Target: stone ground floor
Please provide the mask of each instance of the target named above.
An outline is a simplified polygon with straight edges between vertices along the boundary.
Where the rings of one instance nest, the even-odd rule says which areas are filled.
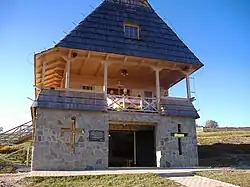
[[[160,116],[159,114],[130,113],[116,112],[107,112],[109,113],[65,110],[37,109],[37,118],[35,124],[35,136],[32,155],[32,170],[37,171],[47,171],[66,170],[71,171],[76,170],[85,170],[106,169],[110,167],[162,167],[166,168],[173,167],[189,167],[198,166],[197,139],[196,141],[195,119],[193,118]]]

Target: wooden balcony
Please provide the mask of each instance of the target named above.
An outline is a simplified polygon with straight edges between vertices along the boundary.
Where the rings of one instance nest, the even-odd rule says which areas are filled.
[[[33,107],[38,108],[44,108],[67,109],[71,110],[94,111],[101,111],[106,112],[106,111],[129,112],[157,113],[162,115],[173,116],[178,116],[200,118],[192,103],[189,99],[185,98],[163,97],[159,102],[159,107],[157,107],[157,98],[155,97],[149,98],[145,97],[141,97],[118,95],[110,95],[105,96],[104,92],[100,93],[92,92],[87,92],[80,90],[65,90],[59,89],[47,90],[45,89],[40,92],[33,105]]]
[[[156,113],[158,112],[157,107],[157,99],[155,98],[146,98],[129,96],[113,95],[108,95],[107,98],[107,102],[108,110],[115,111],[134,112],[141,112]]]

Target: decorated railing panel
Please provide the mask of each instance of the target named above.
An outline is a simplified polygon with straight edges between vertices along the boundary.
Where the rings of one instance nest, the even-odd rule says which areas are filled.
[[[112,95],[108,95],[107,102],[108,106],[108,110],[119,111],[125,111],[144,112],[148,112],[153,113],[158,112],[157,107],[157,102],[156,98],[147,98],[128,96]]]

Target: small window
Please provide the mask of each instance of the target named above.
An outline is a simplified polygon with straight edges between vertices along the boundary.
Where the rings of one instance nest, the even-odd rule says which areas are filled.
[[[93,90],[93,86],[89,86],[83,85],[82,88],[84,90]]]
[[[137,25],[129,24],[125,24],[124,27],[124,34],[126,38],[137,39],[139,39],[139,26]]]
[[[153,95],[152,91],[144,91],[144,97],[148,98],[152,98],[153,96]]]

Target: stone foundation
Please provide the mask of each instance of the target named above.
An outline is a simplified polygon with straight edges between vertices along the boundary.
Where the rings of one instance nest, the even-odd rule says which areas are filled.
[[[109,131],[108,127],[109,122],[113,122],[120,121],[127,122],[152,123],[156,125],[155,129],[156,161],[158,167],[178,167],[197,166],[198,162],[197,145],[195,125],[195,119],[186,117],[173,117],[161,116],[158,114],[111,112],[105,112],[66,110],[62,110],[38,108],[37,111],[37,117],[35,127],[35,136],[32,161],[32,170],[80,170],[103,169],[108,168],[108,137]],[[82,133],[76,135],[74,151],[72,153],[71,132],[66,132],[62,133],[62,128],[70,128],[72,124],[71,118],[76,116],[76,125],[77,129],[81,129]],[[178,132],[178,124],[181,124],[181,130],[183,133],[187,133],[187,136],[181,138],[182,155],[179,155],[178,138],[171,135],[171,133]],[[100,141],[90,140],[90,133],[93,129],[104,133],[104,140]]]
[[[156,145],[157,167],[183,167],[198,166],[198,162],[197,141],[196,132],[195,119],[183,117],[168,117],[162,116],[160,121],[156,128]],[[179,152],[178,138],[171,136],[171,133],[178,132],[178,124],[182,125],[181,126],[181,130],[183,133],[187,133],[187,137],[181,137],[182,156]]]
[[[42,109],[37,109],[37,117],[35,127],[35,136],[32,160],[32,170],[79,170],[104,168],[108,168],[108,122],[103,112],[92,112],[82,111],[64,110]],[[73,154],[71,147],[70,138],[72,134],[71,132],[66,132],[62,134],[62,128],[71,128],[71,120],[72,116],[76,116],[76,124],[77,128],[82,129],[84,132],[76,136],[75,151]],[[104,142],[89,141],[89,130],[98,130],[104,132]]]

